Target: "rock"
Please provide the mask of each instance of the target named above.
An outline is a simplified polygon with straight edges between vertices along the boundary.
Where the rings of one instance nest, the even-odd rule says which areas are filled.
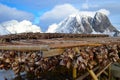
[[[117,31],[117,30],[111,23],[107,16],[99,12],[97,12],[94,17],[92,25],[95,31],[97,32],[101,32],[102,33],[106,31],[107,30],[111,32]]]
[[[120,78],[120,63],[116,63],[118,62],[114,63],[111,65],[111,70],[112,76],[116,78]]]

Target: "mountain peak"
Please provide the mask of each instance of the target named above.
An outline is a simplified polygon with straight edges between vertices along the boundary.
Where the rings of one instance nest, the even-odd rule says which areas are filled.
[[[96,13],[93,19],[92,26],[96,32],[98,32],[103,33],[107,31],[108,32],[112,32],[116,31],[116,29],[111,23],[108,17],[104,14],[100,12],[96,12]]]
[[[95,13],[95,16],[107,16],[105,14],[98,11],[98,12]]]

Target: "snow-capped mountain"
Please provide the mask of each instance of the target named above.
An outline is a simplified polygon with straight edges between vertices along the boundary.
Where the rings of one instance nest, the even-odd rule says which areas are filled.
[[[0,24],[0,35],[12,34],[19,33],[30,32],[34,32],[32,33],[37,32],[41,32],[41,30],[39,26],[35,25],[33,25],[30,21],[24,20],[19,22],[16,20],[12,20],[10,21],[4,22]]]
[[[85,15],[77,14],[71,15],[67,18],[58,24],[54,24],[49,26],[48,30],[45,32],[50,33],[80,33],[91,34],[89,33],[93,34],[91,33],[98,34],[102,34],[100,33],[104,34],[108,34],[112,36],[114,36],[115,33],[119,31],[112,25],[110,21],[106,15],[100,12],[97,12],[91,16],[89,15]]]

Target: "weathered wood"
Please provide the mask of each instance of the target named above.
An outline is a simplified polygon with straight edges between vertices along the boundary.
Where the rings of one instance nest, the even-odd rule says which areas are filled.
[[[67,48],[74,47],[87,46],[100,46],[103,44],[67,44],[63,43],[65,44],[60,44],[56,45],[58,44],[52,45],[0,45],[0,50],[11,50],[22,51],[26,51],[24,50],[28,51],[26,50],[30,51],[34,50],[32,51],[40,50],[44,51],[45,49],[45,51],[50,49],[51,47],[51,49],[62,48]]]
[[[77,74],[77,68],[75,67],[73,67],[73,80],[76,80]]]
[[[107,76],[109,76],[109,73],[106,71],[102,72]]]
[[[43,53],[43,57],[50,57],[62,54],[64,51],[64,49],[50,49],[52,50],[44,51],[43,50],[44,55]]]
[[[82,37],[86,38],[91,37],[97,38],[95,37],[109,37],[109,35],[101,34],[72,34],[58,33],[21,33],[19,34],[12,34],[8,35],[0,36],[0,41],[3,42],[11,42],[13,40],[19,40],[24,39],[22,40],[27,39],[45,39],[58,38],[84,38]]]
[[[49,50],[49,47],[46,45],[0,45],[0,50],[9,50],[22,51],[33,51],[40,50],[45,51]]]
[[[109,65],[109,69],[108,72],[109,70],[108,75],[108,80],[111,80],[111,65]]]
[[[92,71],[94,70],[91,70],[87,69],[89,73],[93,79],[94,80],[98,80],[98,79],[94,72]]]
[[[69,43],[65,43],[63,44],[54,44],[50,45],[50,48],[54,49],[57,48],[69,48],[76,47],[89,46],[101,46],[103,44],[91,43],[92,44],[88,43],[73,43],[67,44]]]
[[[77,79],[77,80],[81,80],[83,79],[90,74],[94,80],[98,80],[97,76],[98,76],[103,73],[106,69],[106,68],[100,71],[96,76],[94,72],[103,65],[107,67],[108,66],[106,62],[103,61],[116,62],[119,58],[117,54],[119,52],[120,46],[119,48],[120,40],[119,38],[108,37],[105,35],[95,35],[87,34],[89,35],[81,34],[82,35],[76,34],[48,34],[36,34],[26,33],[24,34],[3,36],[3,38],[0,38],[0,45],[1,59],[1,63],[0,67],[3,69],[16,69],[16,71],[20,71],[15,74],[22,72],[22,66],[24,71],[31,72],[31,71],[36,74],[35,75],[39,73],[41,74],[47,71],[51,71],[55,70],[60,67],[64,67],[69,69],[74,66],[77,65],[77,69],[73,68],[73,75],[69,78],[73,77],[73,79],[76,79],[77,75],[77,70],[81,72],[80,74],[88,68],[89,68],[87,73],[86,73]],[[16,63],[21,64],[21,65],[13,66],[13,63]],[[99,67],[97,68],[95,68],[95,67],[99,65]],[[60,70],[61,72],[63,71],[61,70]]]
[[[99,76],[109,67],[112,63],[111,61],[109,64],[98,73],[97,74],[96,76],[98,77]]]
[[[89,72],[86,72],[85,74],[77,78],[76,80],[82,80],[88,76],[89,74]],[[94,68],[93,71],[95,71],[99,69],[99,66],[98,66]]]

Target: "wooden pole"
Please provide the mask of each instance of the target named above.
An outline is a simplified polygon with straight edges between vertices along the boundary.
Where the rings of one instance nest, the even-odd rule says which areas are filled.
[[[94,80],[98,80],[98,78],[97,77],[93,71],[94,70],[90,70],[87,68],[88,71],[93,79]]]
[[[76,67],[73,67],[73,80],[75,80],[77,77],[77,71]]]
[[[108,69],[109,69],[109,75],[108,80],[112,79],[111,78],[111,64]]]

